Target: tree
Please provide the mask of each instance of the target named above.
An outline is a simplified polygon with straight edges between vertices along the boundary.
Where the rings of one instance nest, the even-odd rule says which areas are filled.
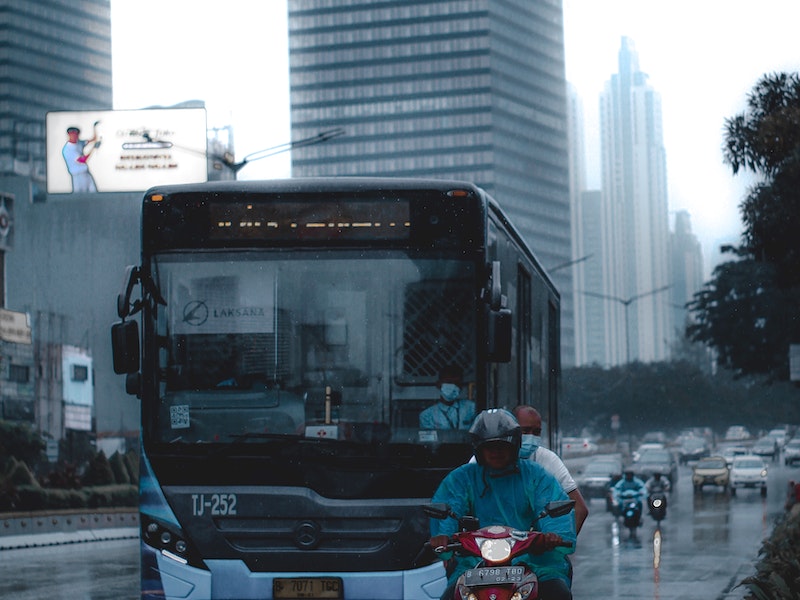
[[[740,259],[717,266],[711,279],[689,305],[695,321],[686,328],[691,340],[704,342],[717,350],[721,362],[739,374],[765,374],[781,379],[788,378],[788,356],[789,344],[800,340],[800,177],[800,74],[777,73],[762,76],[748,96],[746,112],[725,121],[724,160],[735,174],[748,170],[761,178],[749,191],[740,206],[744,229],[741,246],[731,249]]]
[[[714,347],[716,351],[718,364],[738,374],[758,374],[771,375],[778,379],[786,379],[788,375],[787,353],[791,336],[789,323],[796,307],[790,303],[785,292],[775,285],[775,265],[750,259],[723,263],[716,268],[711,279],[689,304],[689,309],[695,313],[695,321],[687,326],[687,335],[692,339]]]

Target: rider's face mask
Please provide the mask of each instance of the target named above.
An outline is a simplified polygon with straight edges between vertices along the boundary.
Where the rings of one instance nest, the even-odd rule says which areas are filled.
[[[459,396],[461,391],[459,386],[451,383],[442,383],[440,388],[440,392],[445,401],[449,403],[453,403]]]
[[[520,452],[519,454],[520,458],[529,458],[541,444],[541,436],[530,434],[523,434],[522,437]]]

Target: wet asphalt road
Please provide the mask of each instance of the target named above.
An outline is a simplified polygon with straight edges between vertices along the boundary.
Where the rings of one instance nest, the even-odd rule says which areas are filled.
[[[700,495],[692,492],[689,467],[682,467],[677,488],[671,495],[667,518],[660,526],[660,539],[654,544],[655,522],[647,516],[635,539],[606,511],[603,500],[590,501],[591,514],[580,535],[573,559],[575,574],[573,592],[574,598],[632,599],[731,600],[743,598],[746,589],[731,589],[744,577],[751,574],[762,540],[769,535],[776,517],[781,514],[788,480],[800,478],[800,469],[773,463],[770,469],[768,496],[763,499],[757,490],[742,490],[733,498],[717,489],[707,487]],[[0,551],[0,598],[31,600],[66,598],[73,600],[133,600],[139,597],[139,541],[128,539]]]

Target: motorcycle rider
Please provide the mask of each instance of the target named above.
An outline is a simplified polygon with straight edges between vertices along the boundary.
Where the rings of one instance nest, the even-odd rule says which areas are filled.
[[[521,439],[521,428],[514,416],[504,409],[491,409],[480,412],[469,430],[473,441],[476,461],[467,463],[451,471],[442,482],[433,497],[432,502],[449,504],[456,515],[474,515],[482,525],[501,524],[524,530],[534,529],[546,533],[530,552],[515,558],[514,564],[524,563],[538,576],[540,584],[540,597],[544,600],[571,600],[567,554],[574,552],[576,536],[574,515],[571,513],[561,517],[545,518],[537,523],[536,519],[548,502],[568,499],[557,480],[536,462],[519,458]],[[458,577],[465,571],[476,566],[481,560],[477,557],[448,556],[442,555],[447,562],[448,584],[441,600],[451,600]],[[449,518],[444,520],[431,520],[431,547],[446,546],[448,537],[457,531],[456,519]],[[571,542],[571,548],[555,547],[560,540]]]
[[[661,471],[655,471],[649,479],[645,483],[645,485],[648,496],[656,492],[663,493],[668,493],[671,489],[670,479],[662,477]]]
[[[642,506],[642,498],[646,491],[645,483],[640,478],[636,477],[633,470],[628,469],[624,471],[624,476],[613,486],[614,496],[618,512],[622,505],[622,493],[626,491],[635,491],[638,495],[637,499],[640,515]]]

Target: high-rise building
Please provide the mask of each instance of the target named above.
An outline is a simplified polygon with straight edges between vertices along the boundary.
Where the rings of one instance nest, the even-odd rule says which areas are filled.
[[[346,134],[324,143],[293,150],[293,175],[409,176],[470,180],[487,190],[505,208],[544,266],[549,269],[562,297],[562,358],[567,365],[574,362],[574,326],[572,314],[572,269],[562,267],[571,260],[566,90],[561,0],[477,0],[357,1],[289,0],[289,31],[292,139],[303,139],[328,129],[343,128]]]
[[[673,285],[670,291],[674,325],[681,334],[686,325],[689,314],[685,307],[686,303],[692,300],[695,293],[699,291],[703,285],[704,276],[702,248],[699,241],[692,231],[690,214],[684,210],[676,212],[673,231],[670,237],[671,272]]]
[[[41,184],[45,176],[45,116],[48,111],[67,110],[111,109],[112,98],[110,0],[50,0],[46,2],[33,2],[29,0],[0,0],[0,15],[3,25],[3,43],[0,47],[0,62],[3,66],[0,84],[0,175],[24,175]]]
[[[651,362],[668,358],[674,334],[669,307],[671,281],[668,250],[669,228],[665,152],[663,142],[660,95],[649,85],[647,75],[639,69],[638,55],[631,40],[622,38],[619,60],[619,72],[608,81],[601,97],[600,116],[602,166],[603,290],[591,290],[606,297],[594,297],[594,301],[603,303],[609,365],[635,361]]]
[[[609,366],[604,316],[604,298],[587,295],[586,291],[603,289],[604,274],[601,260],[603,248],[602,239],[602,207],[601,192],[597,190],[587,190],[579,194],[577,204],[573,213],[581,256],[589,256],[591,263],[587,261],[576,264],[575,293],[576,353],[576,366],[596,364],[602,366]]]

